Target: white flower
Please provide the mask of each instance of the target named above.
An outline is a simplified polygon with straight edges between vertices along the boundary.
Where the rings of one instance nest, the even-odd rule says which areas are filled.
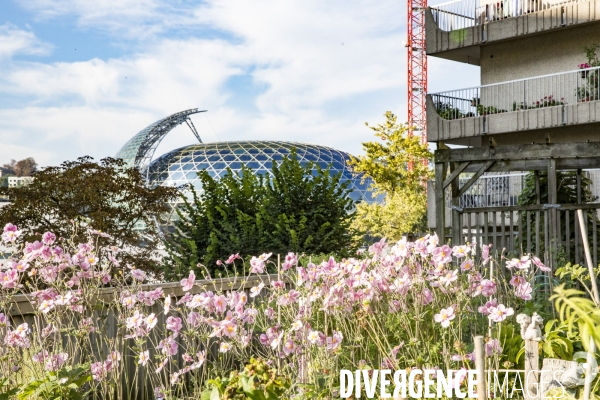
[[[293,322],[291,328],[292,331],[296,331],[302,328],[303,326],[303,325],[302,321],[298,320],[297,320]]]
[[[154,313],[151,313],[146,319],[146,324],[149,330],[150,330],[156,325],[158,321]]]
[[[141,365],[145,366],[149,360],[149,351],[147,350],[142,352],[141,352],[139,356],[138,364]]]
[[[219,352],[220,351],[221,353],[225,353],[227,352],[231,349],[231,345],[230,344],[226,342],[222,342],[220,346]]]
[[[169,313],[171,304],[171,299],[170,295],[167,295],[164,302],[164,313],[165,315]]]

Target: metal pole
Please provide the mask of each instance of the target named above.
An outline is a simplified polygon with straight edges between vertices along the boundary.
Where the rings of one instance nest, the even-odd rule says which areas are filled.
[[[582,209],[578,209],[577,212],[586,259],[586,263],[588,268],[592,285],[592,291],[594,296],[594,300],[597,306],[600,305],[600,297],[594,272],[588,238],[585,226],[585,222]],[[592,382],[590,378],[591,374],[593,354],[595,353],[595,343],[593,339],[590,339],[589,349],[586,362],[587,366],[586,371],[584,389],[584,400],[590,400],[591,384]]]

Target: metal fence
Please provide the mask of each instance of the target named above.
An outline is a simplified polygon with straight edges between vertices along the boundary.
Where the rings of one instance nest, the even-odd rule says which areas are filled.
[[[490,22],[519,16],[552,8],[558,8],[570,4],[583,2],[585,0],[503,0],[499,1],[481,0],[458,0],[430,7],[434,18],[434,19],[439,28],[445,31],[452,31],[480,25]]]
[[[591,67],[562,73],[552,74],[482,86],[430,94],[438,113],[442,118],[450,120],[464,118],[558,106],[600,100],[600,67]]]
[[[496,251],[503,251],[508,254],[518,255],[524,253],[533,253],[555,266],[571,262],[581,264],[585,263],[581,233],[576,213],[576,209],[583,209],[586,217],[586,229],[592,253],[593,264],[598,265],[600,247],[598,243],[600,221],[598,217],[599,203],[591,204],[573,204],[551,205],[546,204],[522,206],[498,207],[484,207],[466,208],[460,211],[459,217],[463,227],[460,240],[461,243],[472,242],[491,244]],[[556,235],[551,235],[549,226],[554,223],[556,227]]]

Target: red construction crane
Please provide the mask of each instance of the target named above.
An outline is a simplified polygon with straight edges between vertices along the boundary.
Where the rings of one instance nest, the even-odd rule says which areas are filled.
[[[425,10],[427,6],[427,0],[407,0],[408,10],[408,22],[407,20],[408,39],[406,45],[408,49],[408,123],[411,129],[410,134],[417,134],[421,136],[422,143],[427,143],[426,122],[426,116],[425,112],[426,104],[427,82],[427,59],[425,47]]]

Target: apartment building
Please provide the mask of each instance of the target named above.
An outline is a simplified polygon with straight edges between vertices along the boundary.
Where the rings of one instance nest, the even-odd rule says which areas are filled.
[[[18,177],[14,176],[10,176],[9,178],[8,176],[8,186],[11,187],[19,187],[27,185],[33,181],[33,177],[29,176]]]
[[[581,181],[585,174],[600,182],[594,169],[600,168],[600,46],[600,0],[583,1],[535,0],[459,0],[426,8],[426,51],[428,55],[480,67],[481,86],[427,94],[427,132],[429,141],[437,144],[435,155],[436,180],[435,189],[431,191],[429,223],[447,240],[459,243],[478,238],[512,250],[542,253],[561,246],[572,257],[581,257],[581,237],[577,235],[576,208],[584,208],[587,215],[596,214],[599,204],[583,204]],[[535,171],[536,188],[541,174],[548,189],[547,202],[525,207],[516,205],[517,185],[527,171]],[[559,204],[557,196],[556,171],[574,171],[579,204]],[[596,251],[596,218],[588,217],[589,229],[594,231],[594,251]]]

